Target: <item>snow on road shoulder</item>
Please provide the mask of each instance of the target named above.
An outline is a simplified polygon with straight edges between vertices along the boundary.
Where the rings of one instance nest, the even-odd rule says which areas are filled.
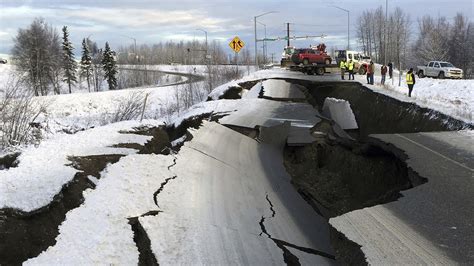
[[[55,195],[59,193],[63,185],[72,180],[77,170],[71,167],[65,165],[72,163],[66,158],[69,156],[81,156],[107,154],[133,154],[137,150],[120,148],[112,148],[112,145],[120,143],[134,143],[143,144],[152,137],[133,134],[122,134],[118,131],[125,130],[130,130],[134,127],[142,125],[136,121],[128,121],[88,130],[72,135],[63,134],[42,142],[38,147],[31,146],[26,148],[18,158],[19,164],[16,168],[0,171],[0,208],[13,208],[28,212],[32,211],[45,206],[50,203]],[[158,122],[150,120],[143,122],[149,124]]]
[[[295,74],[295,72],[289,72],[285,70],[278,68],[274,69],[270,69],[253,72],[247,75],[240,79],[231,81],[215,88],[209,95],[209,99],[210,98],[214,100],[218,100],[226,91],[232,87],[240,87],[239,83],[258,80],[273,78],[277,77],[284,78],[286,73],[286,75],[290,74]]]
[[[200,103],[192,106],[179,116],[175,117],[172,121],[171,125],[178,126],[185,120],[190,118],[204,114],[221,115],[225,115],[239,110],[244,108],[250,112],[259,112],[259,108],[264,101],[269,101],[265,99],[238,99],[234,100],[220,99],[222,100],[209,101]]]
[[[474,80],[452,80],[450,79],[416,78],[416,83],[412,93],[412,97],[408,97],[408,87],[405,80],[405,75],[402,76],[401,82],[401,86],[398,86],[399,82],[398,71],[394,71],[393,81],[387,76],[385,86],[381,86],[380,65],[376,66],[375,84],[371,85],[367,84],[365,75],[356,75],[356,80],[366,87],[378,93],[383,94],[401,101],[414,103],[422,107],[428,108],[437,111],[468,123],[474,123]]]
[[[57,243],[42,253],[37,257],[29,260],[24,264],[42,265],[53,264],[70,265],[96,265],[100,264],[125,265],[137,265],[139,253],[133,238],[133,232],[127,218],[140,216],[150,211],[157,211],[157,207],[154,203],[153,195],[163,181],[172,174],[166,169],[173,162],[173,157],[160,155],[129,155],[118,162],[108,167],[95,190],[90,193],[85,193],[85,200],[83,205],[69,212],[59,229],[60,234],[56,239]]]

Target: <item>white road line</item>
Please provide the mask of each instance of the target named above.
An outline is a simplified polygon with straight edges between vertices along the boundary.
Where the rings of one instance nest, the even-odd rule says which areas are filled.
[[[429,151],[451,162],[455,164],[472,172],[474,169],[471,168],[465,165],[450,158],[442,154],[427,147],[408,138],[404,136],[399,134],[395,134],[395,135],[408,141]]]

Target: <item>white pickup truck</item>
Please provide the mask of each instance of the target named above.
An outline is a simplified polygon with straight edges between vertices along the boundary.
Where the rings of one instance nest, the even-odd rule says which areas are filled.
[[[417,74],[419,78],[428,77],[436,77],[441,79],[448,78],[454,78],[463,79],[463,73],[462,69],[457,68],[449,62],[437,61],[431,61],[425,66],[417,66]]]

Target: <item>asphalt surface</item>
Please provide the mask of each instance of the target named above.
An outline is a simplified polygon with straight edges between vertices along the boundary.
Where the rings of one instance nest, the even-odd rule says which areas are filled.
[[[154,252],[161,263],[226,265],[235,264],[255,265],[284,264],[283,249],[276,244],[285,242],[284,249],[293,249],[293,256],[300,257],[302,262],[317,265],[334,264],[333,253],[329,240],[329,229],[326,220],[315,212],[301,197],[290,182],[291,178],[284,168],[281,150],[276,146],[259,142],[216,123],[205,122],[198,130],[192,131],[193,139],[182,147],[177,157],[176,165],[171,169],[177,177],[171,181],[157,199],[162,213],[147,233],[152,243],[160,243],[160,248],[155,247]],[[140,218],[146,229],[146,218]]]
[[[307,100],[302,90],[303,86],[291,83],[284,80],[273,79],[269,79],[262,82],[263,92],[263,98],[270,98],[274,100],[293,101],[297,101],[301,102]]]
[[[369,263],[378,264],[386,263],[409,264],[451,264],[455,263],[468,264],[474,263],[474,193],[474,134],[470,131],[450,132],[371,135],[375,138],[392,145],[401,150],[408,156],[407,165],[422,177],[427,178],[427,183],[402,192],[403,196],[398,201],[356,211],[331,219],[330,223],[338,230],[345,234],[348,238],[361,245]]]

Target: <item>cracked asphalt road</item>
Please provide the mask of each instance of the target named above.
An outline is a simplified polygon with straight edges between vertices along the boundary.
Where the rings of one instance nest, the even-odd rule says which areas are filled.
[[[200,129],[192,131],[193,139],[185,143],[177,156],[176,164],[171,171],[178,177],[166,184],[166,188],[156,196],[162,212],[156,216],[139,217],[139,221],[150,239],[153,251],[160,264],[244,264],[248,265],[289,264],[300,264],[297,254],[303,257],[302,262],[320,265],[335,264],[333,251],[330,245],[328,224],[324,218],[320,216],[306,203],[292,186],[283,164],[281,151],[276,147],[252,139],[216,123],[204,122]]]

